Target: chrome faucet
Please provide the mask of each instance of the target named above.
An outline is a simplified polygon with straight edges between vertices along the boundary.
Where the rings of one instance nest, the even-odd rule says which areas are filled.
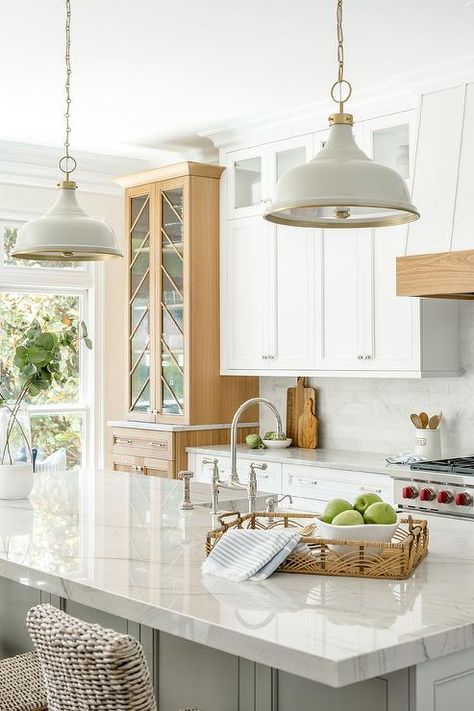
[[[257,404],[265,404],[272,412],[275,418],[277,429],[277,433],[280,437],[283,431],[281,418],[275,405],[269,400],[264,398],[256,397],[248,400],[241,404],[234,415],[231,426],[231,440],[230,444],[231,452],[231,470],[228,483],[230,487],[241,488],[242,485],[239,479],[237,469],[237,428],[241,415],[250,407]]]
[[[249,484],[245,485],[241,483],[231,483],[230,480],[227,481],[219,479],[218,459],[206,458],[202,458],[202,464],[207,465],[212,465],[211,492],[211,514],[216,514],[220,512],[219,505],[219,492],[220,488],[235,490],[247,490],[249,513],[253,513],[256,511],[257,483],[256,469],[265,470],[267,467],[266,463],[251,463],[250,467]]]

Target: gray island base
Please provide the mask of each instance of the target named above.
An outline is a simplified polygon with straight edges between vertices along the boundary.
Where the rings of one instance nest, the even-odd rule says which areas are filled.
[[[39,474],[31,501],[0,502],[0,640],[2,657],[32,648],[23,623],[28,608],[41,601],[53,603],[73,615],[134,635],[143,645],[152,672],[160,711],[173,711],[188,706],[207,711],[446,711],[469,711],[474,705],[474,543],[471,533],[472,522],[430,518],[431,540],[430,555],[407,582],[277,574],[263,583],[231,583],[201,576],[206,531],[216,524],[209,512],[209,490],[205,484],[193,484],[194,511],[180,513],[181,482],[99,471]],[[245,499],[226,491],[226,509],[245,508]]]

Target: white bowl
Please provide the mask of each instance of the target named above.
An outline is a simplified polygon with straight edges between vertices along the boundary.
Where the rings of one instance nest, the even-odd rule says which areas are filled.
[[[318,531],[325,539],[350,540],[375,541],[390,542],[398,526],[398,522],[391,524],[379,524],[343,525],[337,525],[329,524],[319,520],[317,524]],[[330,549],[339,554],[347,553],[357,551],[359,547],[354,547],[334,545],[329,545]],[[366,550],[369,555],[378,555],[383,549],[380,548],[371,548]]]
[[[273,448],[277,449],[282,448],[286,448],[290,446],[292,442],[292,439],[288,438],[284,440],[262,440],[266,448]]]

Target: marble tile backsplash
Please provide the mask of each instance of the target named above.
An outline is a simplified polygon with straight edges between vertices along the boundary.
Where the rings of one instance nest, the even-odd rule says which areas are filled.
[[[410,413],[424,411],[433,414],[443,411],[441,434],[443,456],[474,454],[474,302],[461,302],[461,377],[414,380],[410,379],[310,378],[309,383],[317,389],[317,412],[320,422],[320,446],[325,448],[388,453],[412,451],[415,431],[409,419]],[[260,395],[274,401],[285,421],[286,415],[286,389],[296,383],[295,378],[261,377],[260,382]],[[261,417],[261,431],[275,428],[270,414],[262,408]]]

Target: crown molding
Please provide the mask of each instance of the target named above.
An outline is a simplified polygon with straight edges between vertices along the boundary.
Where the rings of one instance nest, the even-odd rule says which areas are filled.
[[[61,174],[57,163],[63,152],[59,148],[5,141],[0,141],[0,183],[45,188],[54,188]],[[122,194],[122,189],[113,181],[116,177],[125,173],[132,173],[146,170],[149,166],[149,162],[141,159],[83,152],[75,153],[78,165],[75,178],[82,192],[116,195]]]
[[[474,82],[474,54],[429,67],[421,72],[414,72],[394,77],[382,85],[355,92],[354,99],[350,103],[350,113],[354,114],[356,122],[384,115],[410,110],[418,107],[421,95],[443,90],[461,84]],[[217,126],[198,134],[203,137],[210,139],[218,149],[225,149],[249,146],[327,129],[327,118],[334,110],[334,103],[328,99],[319,101],[278,112],[245,118],[232,124]]]

